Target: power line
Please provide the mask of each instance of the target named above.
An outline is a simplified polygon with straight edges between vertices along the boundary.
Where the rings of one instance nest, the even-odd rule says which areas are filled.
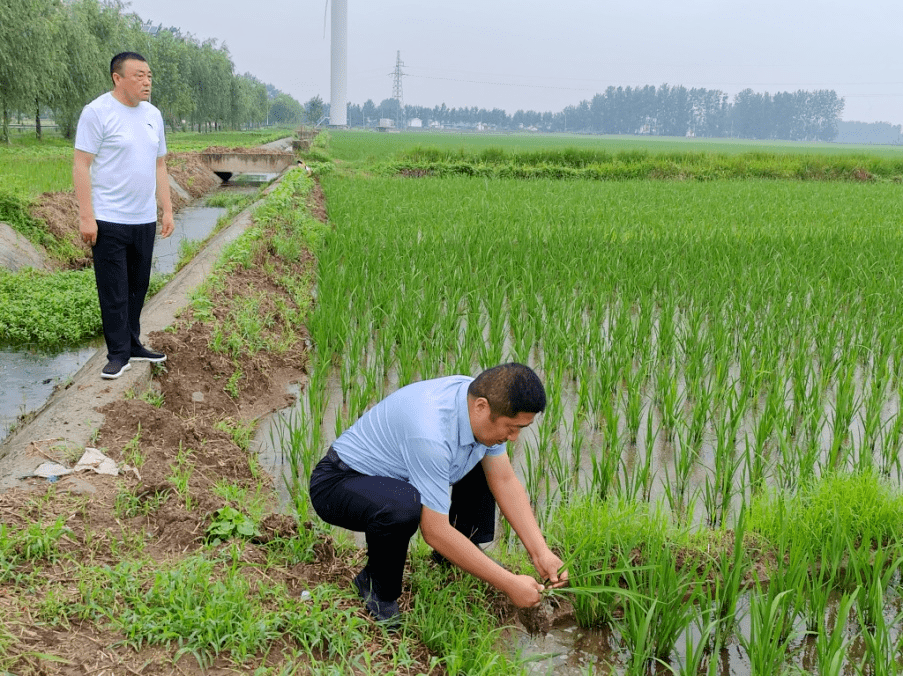
[[[572,87],[557,85],[549,85],[492,81],[424,75],[404,74],[410,77],[422,79],[440,80],[474,84],[481,84],[495,86],[517,87],[574,91],[588,91],[594,89],[594,84],[581,87]],[[819,82],[790,82],[786,83],[764,82],[719,82],[717,86],[738,87],[768,86],[772,87],[787,86],[816,86],[836,88],[841,87],[868,86],[891,86],[898,85],[903,83],[870,82],[866,83],[860,82],[833,83]],[[902,94],[877,94],[873,95],[858,95],[857,98],[863,96],[898,96]],[[604,86],[626,86],[624,81],[614,83],[610,82]],[[634,83],[626,83],[627,87]]]
[[[393,98],[397,100],[398,104],[398,108],[396,124],[400,128],[402,125],[401,117],[404,109],[402,79],[405,74],[402,70],[404,64],[400,58],[400,49],[397,53],[396,65],[393,74]]]

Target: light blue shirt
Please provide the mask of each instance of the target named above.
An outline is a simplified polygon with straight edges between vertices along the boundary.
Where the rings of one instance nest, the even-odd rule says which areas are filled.
[[[343,461],[353,469],[367,475],[389,477],[407,481],[420,491],[422,504],[439,513],[448,514],[450,505],[449,487],[464,477],[486,455],[500,455],[505,452],[505,444],[487,447],[475,440],[470,423],[467,405],[467,389],[473,378],[466,376],[451,376],[409,384],[388,396],[368,411],[333,443],[333,447]]]

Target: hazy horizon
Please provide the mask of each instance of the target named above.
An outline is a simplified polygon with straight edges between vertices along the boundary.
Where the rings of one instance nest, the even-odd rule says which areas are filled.
[[[667,85],[723,90],[731,99],[746,87],[758,92],[833,89],[845,102],[843,121],[903,123],[903,79],[893,51],[895,32],[903,21],[903,4],[880,0],[858,7],[811,0],[766,0],[754,6],[727,7],[712,0],[693,0],[681,6],[659,0],[651,0],[639,8],[623,6],[607,7],[584,0],[565,0],[551,12],[537,3],[500,0],[491,4],[468,0],[440,9],[404,0],[364,3],[348,2],[348,102],[362,104],[369,98],[377,104],[393,96],[393,72],[399,50],[403,64],[403,102],[408,105],[492,108],[557,112],[615,86]],[[132,0],[125,8],[146,20],[227,46],[237,74],[249,73],[304,102],[317,95],[330,102],[330,11],[325,2],[273,0],[231,6],[206,0]]]

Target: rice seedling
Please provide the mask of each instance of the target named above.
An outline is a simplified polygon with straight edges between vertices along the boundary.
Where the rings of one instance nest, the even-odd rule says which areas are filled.
[[[885,546],[880,546],[874,551],[867,545],[856,547],[852,545],[849,549],[849,566],[852,571],[851,577],[861,590],[856,599],[856,607],[860,625],[873,631],[883,619],[886,608],[886,594],[891,581],[903,564],[903,553]],[[863,542],[870,543],[872,538],[864,538]]]
[[[816,633],[816,654],[819,673],[825,676],[842,676],[846,663],[846,654],[850,641],[845,631],[850,615],[851,608],[855,602],[860,589],[856,588],[850,594],[844,594],[836,605],[835,618],[830,631],[825,627],[819,627]],[[822,608],[827,606],[823,603],[819,603]]]
[[[865,646],[865,653],[859,663],[855,665],[857,674],[871,674],[875,676],[899,676],[903,671],[899,650],[899,636],[895,639],[892,632],[898,628],[903,620],[903,610],[889,619],[881,612],[872,618],[874,624],[869,624],[869,619],[861,613],[857,613],[859,621],[860,635]]]
[[[695,570],[679,567],[673,550],[669,547],[652,547],[646,549],[646,565],[642,567],[625,567],[622,577],[628,591],[635,592],[623,605],[623,615],[615,622],[631,654],[630,668],[640,670],[649,660],[665,661],[670,658],[678,641],[699,613],[697,604],[703,599],[704,590]]]
[[[756,676],[771,675],[781,673],[787,659],[788,648],[799,632],[794,627],[795,620],[794,603],[794,589],[778,589],[769,584],[765,590],[758,584],[751,598],[749,613],[750,629],[748,634],[740,634],[739,639],[749,658],[750,673]]]
[[[733,534],[733,543],[731,549],[719,555],[712,566],[715,572],[711,596],[712,615],[711,620],[714,625],[710,633],[712,640],[711,648],[716,649],[725,645],[727,639],[733,632],[737,617],[737,609],[743,581],[750,562],[746,558],[743,542],[746,531],[747,511],[744,504],[738,515]]]

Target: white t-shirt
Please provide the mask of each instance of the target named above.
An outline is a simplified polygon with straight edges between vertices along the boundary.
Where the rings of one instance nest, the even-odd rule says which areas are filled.
[[[91,166],[92,201],[95,219],[122,224],[141,224],[155,222],[157,214],[156,199],[156,160],[167,153],[162,116],[158,109],[147,102],[140,102],[138,106],[132,107],[122,104],[108,91],[84,107],[77,126],[75,148],[95,156]]]

